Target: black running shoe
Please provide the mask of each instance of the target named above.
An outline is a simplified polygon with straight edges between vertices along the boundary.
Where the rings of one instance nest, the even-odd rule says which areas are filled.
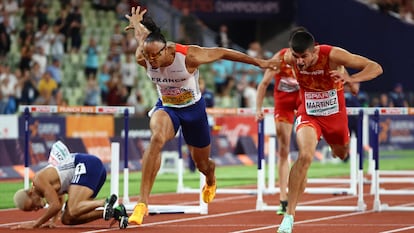
[[[108,220],[112,218],[114,215],[114,209],[113,207],[117,200],[117,196],[114,194],[111,195],[111,196],[106,199],[104,207],[103,216],[104,220]]]
[[[125,229],[128,225],[128,215],[125,206],[122,204],[119,205],[113,209],[114,211],[113,216],[114,220],[112,221],[111,226],[117,221],[119,222],[119,228],[121,229]]]
[[[280,201],[279,209],[277,210],[277,214],[280,215],[284,215],[286,213],[288,202],[286,201]]]

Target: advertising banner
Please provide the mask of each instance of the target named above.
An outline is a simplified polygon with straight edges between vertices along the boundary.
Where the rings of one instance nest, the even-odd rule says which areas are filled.
[[[109,138],[105,137],[86,137],[82,138],[83,145],[84,145],[86,149],[88,154],[92,154],[97,156],[105,163],[109,163],[111,160],[111,144]]]
[[[380,148],[385,149],[414,149],[414,125],[413,116],[381,116],[379,124],[379,144]]]
[[[249,136],[256,140],[258,131],[257,127],[257,123],[254,116],[221,116],[215,118],[215,124],[216,124],[215,128],[214,135],[226,135],[231,145],[234,149],[240,136]]]
[[[113,116],[103,115],[99,115],[87,116],[82,115],[78,116],[66,116],[66,124],[67,130],[66,137],[78,137],[82,138],[89,137],[110,137],[114,136],[114,120]]]
[[[18,137],[18,119],[17,115],[0,115],[0,139],[17,139]]]
[[[29,137],[39,137],[44,139],[49,147],[56,141],[60,138],[66,136],[66,121],[64,116],[59,116],[56,115],[52,116],[35,116],[30,118],[29,125],[29,133],[30,131]],[[19,123],[18,127],[19,131],[19,138],[24,138],[25,133],[24,132],[24,117],[20,115],[19,119]]]
[[[128,119],[128,126],[129,131],[128,132],[128,137],[130,138],[143,137],[150,137],[151,134],[149,128],[149,117],[143,116],[133,116]],[[115,120],[115,136],[122,136],[122,138],[125,134],[125,118],[123,117],[116,117]]]

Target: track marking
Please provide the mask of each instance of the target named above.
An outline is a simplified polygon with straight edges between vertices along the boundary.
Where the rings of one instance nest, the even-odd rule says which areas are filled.
[[[249,213],[256,212],[256,209],[249,209],[245,210],[242,210],[212,215],[199,216],[190,218],[176,219],[159,222],[149,223],[138,226],[139,225],[133,225],[127,228],[140,228],[152,226],[158,226],[163,227],[163,225],[173,223],[177,223],[196,220],[212,218],[233,215]],[[332,219],[351,216],[360,215],[368,213],[375,212],[372,210],[361,212],[355,212],[347,214],[331,216],[326,217],[322,218],[311,219],[297,222],[294,224],[303,224],[310,223]],[[299,203],[301,205],[306,205],[318,203],[322,203],[337,200],[343,200],[355,198],[355,196],[339,196],[337,197],[332,197],[323,199],[315,200]],[[257,227],[253,229],[249,229],[242,231],[236,231],[232,233],[250,232],[259,230],[263,230],[276,227],[280,225],[274,225],[263,227],[258,227],[261,225],[246,225],[240,224],[240,226]],[[241,199],[250,198],[252,195],[236,195],[238,196],[231,197],[217,198],[215,202],[224,202],[227,200]],[[385,231],[380,233],[389,233],[398,232],[406,230],[414,229],[414,226],[410,226],[389,231]],[[104,232],[118,230],[120,229],[108,228],[102,229],[88,231],[84,231],[85,233]],[[23,221],[21,222],[16,222],[10,223],[0,224],[0,227],[5,227],[23,223],[30,222],[31,221]],[[403,227],[405,225],[393,225],[394,228],[399,226]],[[367,192],[364,196],[371,196]],[[411,205],[414,203],[407,203],[406,205]],[[191,202],[182,202],[185,203],[193,203]]]
[[[318,218],[305,220],[296,222],[295,221],[294,225],[300,224],[307,223],[322,221],[340,218],[345,217],[360,215],[368,213],[375,212],[372,210],[368,210],[370,211],[365,211],[361,212],[351,213],[339,215],[335,215],[327,217]],[[254,232],[260,230],[264,230],[278,227],[280,225],[272,225],[270,226],[263,227],[259,228],[254,228],[245,230],[230,232],[231,233],[237,233]]]
[[[256,209],[247,209],[249,210],[245,210],[229,212],[218,214],[201,216],[188,218],[177,219],[151,223],[140,225],[136,225],[128,226],[128,229],[133,228],[141,228],[150,226],[154,226],[172,223],[184,222],[189,221],[205,219],[220,217],[224,216],[242,214],[254,212],[258,212],[257,211]],[[343,200],[347,199],[356,198],[353,196],[339,196],[341,197],[336,197],[316,200],[300,203],[307,205],[305,204],[323,203],[328,201],[337,200]],[[88,231],[82,232],[85,233],[92,233],[103,232],[112,231],[115,229],[99,229],[101,230]],[[221,198],[214,201],[224,201],[228,199],[233,199],[238,197],[240,196],[236,196],[233,198],[231,197]],[[245,195],[244,194],[245,198],[250,197],[252,196],[250,195]],[[238,198],[241,199],[243,198]]]
[[[127,230],[128,229],[135,228],[142,228],[150,226],[162,225],[165,224],[183,222],[196,220],[205,219],[216,217],[220,217],[224,216],[240,214],[255,212],[257,211],[254,209],[250,209],[248,210],[236,211],[219,214],[204,216],[195,217],[179,219],[170,220],[158,222],[144,224],[142,225],[138,225],[128,226]],[[103,230],[88,231],[82,232],[85,233],[91,233],[102,232],[111,231],[115,229],[101,229]]]
[[[349,213],[347,214],[337,215],[326,217],[319,218],[306,220],[295,222],[294,225],[308,223],[322,221],[340,218],[344,217],[355,216],[369,213],[373,213],[377,211],[374,210],[368,210],[366,211]],[[230,232],[232,233],[236,233],[253,232],[259,230],[264,230],[269,229],[280,226],[280,224],[276,225],[275,225],[259,228],[254,228],[245,230]],[[385,231],[387,232],[380,232],[382,233],[386,233],[399,232],[397,231],[393,231],[389,232]],[[410,205],[414,203],[412,203],[408,203],[404,205]],[[410,229],[414,228],[414,226],[411,227],[406,229]],[[407,228],[402,228],[405,229]]]
[[[16,225],[21,224],[30,223],[28,222],[33,222],[33,220],[29,220],[31,221],[16,222],[1,224],[0,223],[0,227],[4,227]]]
[[[255,209],[251,209],[247,210],[237,211],[211,215],[202,216],[196,217],[179,219],[153,223],[144,224],[139,226],[135,225],[127,227],[129,228],[134,228],[150,226],[161,225],[165,224],[189,221],[204,219],[219,217],[223,216],[241,214],[254,212],[258,211]],[[339,200],[343,200],[347,199],[356,198],[353,196],[341,196],[337,197],[332,197],[323,199],[313,200],[305,202],[299,204],[306,205],[320,203]],[[224,202],[229,200],[240,199],[250,198],[252,195],[236,195],[238,196],[219,198],[215,199],[215,202]],[[116,230],[119,229],[104,228],[106,229],[102,229],[90,231],[85,231],[85,233],[104,232]],[[17,222],[2,224],[0,224],[0,227],[4,226],[4,227],[26,223],[31,221],[24,221],[22,222]],[[184,203],[194,203],[195,201],[191,202],[181,202]],[[363,195],[369,195],[368,193]],[[11,209],[14,210],[16,209]]]
[[[407,230],[414,229],[414,226],[410,226],[410,227],[401,228],[387,231],[383,231],[379,233],[390,233],[399,232]]]

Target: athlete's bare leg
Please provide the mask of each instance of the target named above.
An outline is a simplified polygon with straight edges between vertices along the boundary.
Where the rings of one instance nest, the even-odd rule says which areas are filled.
[[[348,157],[349,153],[349,143],[345,145],[341,145],[335,144],[330,145],[334,156],[337,157],[338,157],[342,160],[344,160]]]
[[[215,165],[214,161],[210,159],[211,145],[201,148],[196,147],[192,146],[189,146],[190,152],[192,156],[194,162],[198,170],[206,176],[206,181],[207,185],[212,186],[215,182]]]
[[[279,157],[277,165],[278,167],[278,172],[280,192],[280,200],[285,201],[287,200],[287,189],[289,173],[289,159],[290,145],[292,129],[292,124],[284,122],[276,122],[277,143],[278,149],[278,155]]]
[[[314,128],[310,126],[304,126],[298,130],[296,136],[299,149],[299,154],[298,158],[292,167],[290,171],[288,187],[289,187],[288,200],[288,208],[286,213],[290,215],[295,215],[295,210],[298,202],[305,189],[306,185],[307,177],[307,172],[310,166],[313,159],[318,141],[316,132]]]
[[[139,202],[148,205],[148,201],[149,197],[151,191],[161,164],[161,151],[166,142],[174,138],[175,134],[173,125],[171,120],[169,116],[164,110],[158,110],[153,113],[150,122],[151,136],[150,143],[145,151],[143,155],[142,162],[142,177],[140,189],[140,197]]]
[[[93,221],[99,219],[103,218],[103,210],[96,210],[96,208],[104,206],[105,200],[94,200],[90,197],[93,195],[93,190],[87,187],[78,185],[70,185],[68,192],[68,200],[64,212],[62,216],[62,223],[66,225],[73,225],[82,224]]]

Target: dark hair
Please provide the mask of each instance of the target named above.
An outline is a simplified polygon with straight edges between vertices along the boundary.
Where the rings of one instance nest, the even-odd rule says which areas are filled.
[[[145,42],[152,42],[157,41],[162,42],[166,44],[166,40],[164,36],[163,34],[162,36],[161,30],[156,24],[150,16],[147,16],[145,15],[141,23],[150,31],[150,34],[146,37]]]
[[[305,29],[306,30],[297,30],[292,33],[290,37],[289,44],[290,48],[295,52],[298,53],[302,53],[306,51],[308,49],[313,49],[315,42],[313,35]]]
[[[305,27],[301,26],[297,26],[297,27],[292,28],[291,33],[290,31],[289,41],[291,40],[294,34],[300,31],[308,31]]]

